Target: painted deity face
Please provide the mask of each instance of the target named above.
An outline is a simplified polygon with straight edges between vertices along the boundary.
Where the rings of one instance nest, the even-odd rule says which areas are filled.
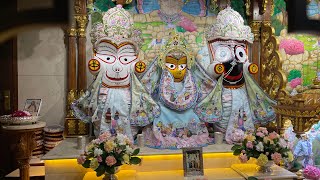
[[[134,45],[128,42],[123,42],[118,45],[107,40],[103,40],[105,41],[100,42],[96,50],[94,58],[100,61],[100,63],[104,65],[105,74],[103,77],[103,82],[105,86],[110,87],[126,87],[130,85],[130,73],[132,70],[131,66],[137,61],[137,56],[136,49]]]
[[[234,41],[230,40],[228,41],[224,41],[220,40],[222,41],[215,41],[211,43],[210,44],[210,48],[214,61],[223,64],[224,68],[225,68],[224,73],[224,79],[223,84],[228,85],[239,85],[244,83],[243,74],[243,64],[248,60],[246,43],[242,42]]]
[[[173,76],[174,78],[174,82],[181,82],[184,78],[186,73],[187,61],[187,57],[185,56],[180,56],[180,58],[179,58],[176,56],[166,56],[166,64],[165,62],[166,67],[170,72]]]

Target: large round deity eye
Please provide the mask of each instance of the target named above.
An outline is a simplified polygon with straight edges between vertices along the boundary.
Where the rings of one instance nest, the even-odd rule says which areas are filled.
[[[103,54],[97,53],[94,55],[100,60],[109,64],[113,63],[114,61],[115,63],[116,57],[115,56],[107,54]]]
[[[129,55],[131,56],[127,55],[122,55],[124,56],[120,56],[119,59],[122,64],[128,64],[132,62],[138,58],[134,55]]]
[[[169,69],[174,70],[176,67],[177,66],[171,63],[167,63],[165,64]]]
[[[186,68],[186,64],[179,64],[178,67],[179,70],[182,70]]]
[[[235,49],[235,55],[238,61],[243,62],[245,62],[247,59],[246,51],[245,51],[244,47],[240,46],[237,46]]]
[[[226,62],[232,59],[232,53],[229,47],[225,46],[220,46],[222,47],[218,47],[215,52],[214,59],[215,61],[222,62],[220,63]]]

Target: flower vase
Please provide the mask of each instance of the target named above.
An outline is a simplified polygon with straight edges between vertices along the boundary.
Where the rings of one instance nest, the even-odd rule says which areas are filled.
[[[116,174],[112,174],[106,173],[105,174],[103,178],[103,180],[118,180],[118,178]]]
[[[258,166],[257,170],[261,173],[271,173],[273,170],[270,168],[273,166],[274,162],[272,161],[268,161],[265,165],[262,166]]]
[[[115,169],[114,174],[110,174],[106,172],[105,173],[103,180],[118,180],[118,178],[116,174],[117,173],[120,171],[120,167],[115,167]]]

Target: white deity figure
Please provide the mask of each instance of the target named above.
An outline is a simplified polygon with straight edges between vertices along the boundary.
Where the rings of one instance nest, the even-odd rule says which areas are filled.
[[[244,133],[249,130],[254,130],[254,124],[263,125],[275,119],[275,113],[272,106],[277,103],[270,99],[258,85],[250,75],[258,72],[258,67],[255,63],[250,63],[248,52],[249,52],[248,44],[253,42],[253,35],[249,26],[244,25],[244,21],[240,14],[229,7],[218,13],[216,22],[207,30],[207,41],[211,56],[211,63],[206,71],[213,77],[218,79],[217,85],[212,93],[201,103],[197,105],[197,109],[212,109],[215,105],[222,109],[222,114],[211,123],[215,123],[216,131],[224,132],[227,143],[239,143],[242,139]]]
[[[131,125],[135,126],[136,124],[131,124],[129,116],[129,110],[131,106],[131,92],[130,88],[133,78],[135,78],[134,70],[139,73],[143,72],[145,68],[145,63],[138,61],[139,47],[134,41],[130,39],[132,31],[133,20],[131,15],[123,9],[121,5],[117,5],[117,6],[108,10],[103,16],[103,22],[95,25],[91,33],[94,42],[93,49],[94,56],[88,63],[89,69],[92,74],[97,75],[94,81],[89,87],[85,94],[72,104],[75,116],[80,119],[86,122],[93,122],[94,128],[94,132],[96,136],[104,132],[109,131],[113,134],[119,133],[127,135],[133,141],[133,135]],[[138,124],[143,126],[143,123]],[[147,113],[153,113],[153,111]]]

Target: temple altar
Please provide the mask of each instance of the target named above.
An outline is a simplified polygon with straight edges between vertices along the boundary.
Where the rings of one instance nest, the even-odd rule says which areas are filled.
[[[100,2],[79,4],[76,19],[81,32],[88,21],[79,21],[86,15],[85,8],[87,8],[90,19],[90,37],[81,34],[80,40],[86,37],[91,39],[92,45],[91,59],[87,61],[79,54],[78,66],[69,66],[69,72],[73,72],[74,68],[79,68],[77,95],[73,84],[69,84],[68,115],[66,122],[67,136],[83,135],[76,132],[83,129],[83,122],[92,124],[93,130],[86,126],[87,134],[95,135],[99,144],[99,135],[110,132],[113,137],[124,133],[135,145],[140,144],[139,137],[143,139],[144,147],[140,147],[139,157],[143,161],[137,166],[122,165],[117,177],[124,179],[184,179],[184,166],[181,148],[203,147],[203,157],[204,179],[246,179],[253,177],[260,179],[294,179],[298,176],[284,168],[289,168],[288,162],[283,162],[282,167],[272,165],[272,173],[267,174],[257,172],[256,157],[251,159],[245,164],[241,164],[241,157],[247,158],[245,151],[250,149],[251,140],[241,149],[231,148],[234,143],[238,145],[260,126],[267,126],[270,131],[281,131],[282,139],[284,125],[281,113],[277,108],[289,95],[285,88],[286,82],[273,29],[270,23],[273,12],[274,2],[249,1],[237,6],[229,1],[210,2],[206,9],[206,1],[154,1],[118,1],[107,8]],[[78,156],[84,152],[76,149],[76,139],[68,138],[42,158],[46,165],[46,179],[54,179],[67,172],[69,178],[75,177],[86,179],[96,178],[96,173],[76,165]],[[81,155],[81,159],[88,155],[81,164],[85,167],[104,168],[104,161],[96,148],[107,147],[100,144],[88,154]],[[88,68],[95,80],[86,88],[82,78],[86,69],[83,62],[88,62]],[[214,132],[222,133],[226,144],[215,144]],[[319,120],[313,117],[304,129],[304,132]],[[73,51],[69,51],[69,59],[74,61]],[[285,149],[281,155],[285,158],[289,157]],[[78,46],[83,49],[85,44],[79,42]],[[256,141],[251,148],[259,146]],[[78,123],[78,126],[69,126],[73,123]],[[240,155],[239,160],[232,153]],[[96,161],[103,162],[98,167]],[[70,34],[70,41],[75,37]],[[70,74],[73,78],[76,74]],[[304,120],[309,121],[311,117]]]
[[[133,180],[137,179],[141,180],[156,179],[181,179],[190,180],[197,177],[183,177],[182,150],[158,150],[146,147],[142,147],[139,155],[142,159],[141,165],[129,166],[126,165],[122,166],[119,173],[117,173],[119,180]],[[237,180],[246,179],[250,176],[261,177],[261,179],[267,178],[266,175],[257,174],[256,166],[254,158],[246,164],[240,164],[240,160],[231,153],[231,145],[225,144],[221,144],[219,145],[210,145],[203,148],[204,166],[204,177],[200,178],[205,179]],[[49,180],[58,179],[75,180],[82,179],[86,180],[93,179],[102,179],[102,177],[97,178],[95,172],[84,168],[78,165],[76,158],[81,150],[77,149],[77,138],[67,138],[56,147],[44,156],[42,158],[45,164],[45,178]],[[294,179],[298,176],[276,165],[272,168],[276,169],[268,177],[274,179]]]

